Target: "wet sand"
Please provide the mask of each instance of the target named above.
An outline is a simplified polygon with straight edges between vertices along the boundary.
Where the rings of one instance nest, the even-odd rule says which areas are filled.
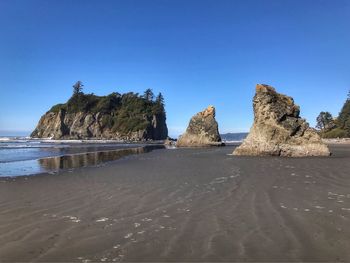
[[[54,175],[43,175],[13,179],[0,178],[0,262],[18,261],[69,262],[164,261],[266,261],[272,262],[301,261],[350,261],[350,145],[334,145],[330,147],[334,153],[332,157],[312,158],[301,158],[239,157],[227,155],[233,151],[233,147],[194,149],[157,150],[144,154],[131,156],[94,168],[83,168]]]

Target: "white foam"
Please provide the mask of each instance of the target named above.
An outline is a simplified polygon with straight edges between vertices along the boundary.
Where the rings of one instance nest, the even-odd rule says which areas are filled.
[[[109,220],[109,218],[103,217],[104,218],[97,219],[96,222],[104,222]]]
[[[315,208],[320,209],[324,209],[326,207],[319,206],[315,206]]]
[[[129,233],[123,237],[125,238],[126,239],[127,239],[133,236],[133,233]]]

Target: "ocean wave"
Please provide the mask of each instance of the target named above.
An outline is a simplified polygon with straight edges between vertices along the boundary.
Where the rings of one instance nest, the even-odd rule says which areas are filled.
[[[244,141],[242,140],[223,140],[224,143],[241,143]]]

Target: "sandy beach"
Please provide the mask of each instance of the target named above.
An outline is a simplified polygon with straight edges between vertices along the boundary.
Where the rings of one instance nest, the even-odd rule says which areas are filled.
[[[55,262],[178,261],[262,261],[275,262],[298,261],[350,261],[349,243],[350,239],[350,145],[331,145],[333,156],[315,158],[240,157],[230,155],[234,147],[158,150],[143,154],[129,156],[99,167],[82,168],[53,175],[41,175],[29,177],[0,179],[0,262],[25,262],[32,261]]]

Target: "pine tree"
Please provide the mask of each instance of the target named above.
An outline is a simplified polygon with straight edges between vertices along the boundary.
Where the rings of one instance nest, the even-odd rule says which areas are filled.
[[[82,87],[84,86],[81,81],[77,81],[73,86],[73,95],[80,94],[82,93],[82,89],[84,89]]]
[[[144,97],[143,95],[144,99],[145,99],[150,102],[153,101],[154,97],[154,93],[153,93],[152,89],[146,89],[145,93],[144,91]]]
[[[157,104],[162,106],[163,108],[164,106],[164,98],[161,92],[160,91],[156,98],[156,102]]]
[[[340,128],[344,129],[345,127],[345,123],[348,121],[346,120],[350,120],[350,99],[348,98],[346,102],[344,104],[339,115],[338,120]]]

